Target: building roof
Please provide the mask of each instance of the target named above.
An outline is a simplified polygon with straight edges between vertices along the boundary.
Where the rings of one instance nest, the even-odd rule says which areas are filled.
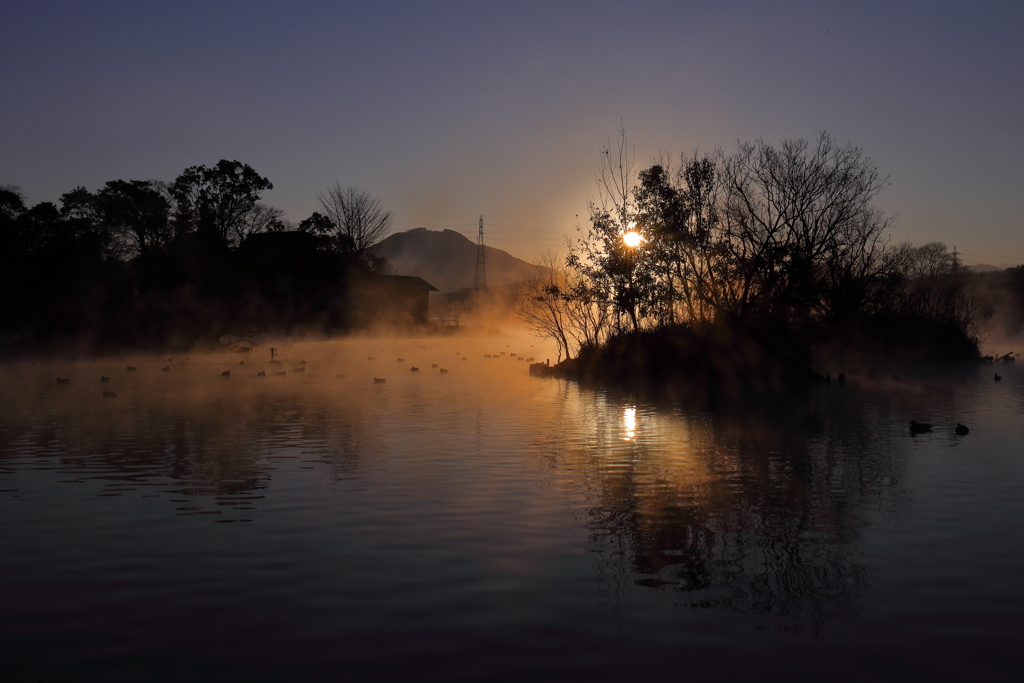
[[[392,282],[396,285],[404,287],[421,289],[428,292],[433,291],[441,291],[421,278],[416,276],[386,275],[380,275],[379,278]]]

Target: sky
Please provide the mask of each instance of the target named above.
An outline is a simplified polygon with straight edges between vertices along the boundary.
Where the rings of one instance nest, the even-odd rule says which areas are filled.
[[[641,169],[660,154],[736,148],[737,141],[813,138],[821,131],[860,148],[891,181],[876,204],[895,219],[894,240],[941,241],[959,250],[965,263],[1024,264],[1024,6],[1022,2],[600,2],[207,2],[11,2],[0,25],[0,60],[4,74],[0,104],[0,184],[18,185],[31,203],[53,200],[78,185],[94,191],[113,178],[173,180],[185,167],[233,158],[250,165],[275,185],[263,198],[296,223],[318,209],[316,194],[337,182],[374,192],[395,215],[394,229],[453,228],[475,240],[478,216],[484,216],[486,242],[529,261],[562,248],[597,191],[594,177],[602,147],[614,142],[621,123]]]

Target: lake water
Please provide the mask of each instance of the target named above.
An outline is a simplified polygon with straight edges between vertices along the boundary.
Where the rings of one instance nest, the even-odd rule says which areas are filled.
[[[626,680],[665,675],[686,680],[1018,680],[1024,661],[1024,374],[1011,364],[968,366],[896,379],[890,374],[813,388],[803,396],[773,396],[709,409],[686,399],[656,402],[531,376],[521,355],[555,359],[552,350],[524,336],[486,339],[351,340],[283,346],[272,365],[267,347],[245,354],[6,363],[0,370],[0,679],[5,681],[358,680]],[[933,432],[911,436],[910,419],[934,424]],[[957,421],[970,426],[969,436],[955,435]]]

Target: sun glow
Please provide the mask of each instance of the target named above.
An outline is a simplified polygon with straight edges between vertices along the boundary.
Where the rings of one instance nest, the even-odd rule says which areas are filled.
[[[634,231],[630,231],[623,234],[623,239],[625,243],[628,247],[634,248],[638,246],[643,240],[642,236],[638,233]]]

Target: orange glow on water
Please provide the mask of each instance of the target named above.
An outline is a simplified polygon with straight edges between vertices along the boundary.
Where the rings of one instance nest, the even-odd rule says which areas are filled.
[[[636,408],[630,408],[624,408],[623,421],[626,437],[625,435],[625,440],[630,440],[634,438],[636,433]]]

